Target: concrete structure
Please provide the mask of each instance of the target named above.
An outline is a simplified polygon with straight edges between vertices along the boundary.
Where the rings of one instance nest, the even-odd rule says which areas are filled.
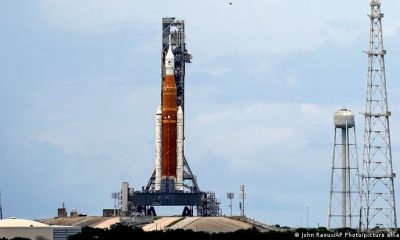
[[[129,184],[128,182],[124,182],[122,183],[121,194],[121,216],[125,216],[129,215]]]
[[[21,219],[12,218],[8,219],[0,220],[0,238],[5,238],[10,239],[18,237],[28,238],[34,240],[40,237],[47,240],[67,240],[69,236],[77,234],[81,232],[81,227],[65,226],[52,226],[42,223],[36,221]]]
[[[65,207],[65,204],[63,203],[61,208],[58,208],[57,215],[59,217],[67,217],[68,213],[67,215],[67,211]]]

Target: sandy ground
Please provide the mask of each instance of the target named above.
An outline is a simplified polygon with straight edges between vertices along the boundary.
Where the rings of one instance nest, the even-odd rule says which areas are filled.
[[[159,219],[158,219],[152,223],[146,225],[141,228],[145,231],[146,231],[165,230],[169,225],[178,220],[183,219],[182,217],[163,217]]]
[[[108,229],[113,225],[120,222],[119,217],[113,217],[115,218],[107,219],[107,220],[102,222],[98,224],[93,226],[95,228]]]
[[[251,224],[246,223],[241,221],[227,218],[223,217],[188,217],[184,218],[178,217],[164,217],[157,220],[153,223],[145,225],[143,228],[144,231],[165,230],[167,226],[176,221],[179,221],[167,229],[190,229],[194,231],[217,232],[231,232],[236,231],[242,229],[247,229],[251,228]]]
[[[205,217],[196,220],[183,227],[183,229],[190,229],[194,231],[216,232],[233,232],[242,229],[247,229],[251,228],[251,225],[247,223],[223,217]]]
[[[200,217],[186,217],[186,218],[170,227],[170,229],[183,229],[188,225],[202,218]]]

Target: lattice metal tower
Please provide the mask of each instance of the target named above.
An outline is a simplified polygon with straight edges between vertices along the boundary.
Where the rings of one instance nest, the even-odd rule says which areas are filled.
[[[161,85],[165,75],[165,57],[167,53],[170,37],[173,48],[172,50],[175,58],[175,75],[177,90],[177,106],[181,107],[183,112],[185,112],[185,63],[191,63],[192,55],[188,53],[186,48],[185,33],[185,25],[183,20],[176,20],[172,17],[162,18],[161,62]],[[200,190],[196,178],[192,172],[184,154],[183,159],[184,163],[183,176],[183,184],[186,191],[191,192],[199,192]],[[155,169],[150,178],[146,187],[150,191],[154,190],[155,176]],[[183,120],[183,122],[183,128],[185,125]],[[183,139],[184,137],[184,129],[183,131]]]
[[[161,66],[161,86],[163,80],[165,76],[165,57],[167,53],[169,43],[169,39],[171,36],[171,40],[173,47],[174,45],[173,51],[175,59],[175,75],[177,90],[177,106],[181,106],[184,113],[185,109],[184,99],[185,95],[185,63],[191,63],[192,55],[188,53],[186,48],[185,35],[185,25],[183,20],[176,20],[172,17],[162,18],[162,39]]]
[[[370,29],[368,57],[368,73],[366,97],[365,124],[364,138],[363,161],[362,184],[362,197],[361,216],[360,221],[362,230],[372,230],[378,228],[388,229],[397,227],[394,185],[395,174],[393,172],[389,122],[389,117],[391,113],[388,108],[384,57],[386,53],[383,43],[382,24],[382,19],[384,15],[381,11],[381,4],[379,0],[371,0],[370,4],[371,8],[370,21]]]
[[[354,114],[350,110],[343,108],[334,113],[334,141],[331,178],[329,202],[328,223],[328,228],[358,228],[359,224],[360,194],[360,185],[358,165],[358,159],[356,143],[356,136]]]

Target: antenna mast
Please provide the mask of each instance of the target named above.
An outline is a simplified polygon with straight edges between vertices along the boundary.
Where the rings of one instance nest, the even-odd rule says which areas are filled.
[[[362,186],[362,195],[361,216],[360,221],[362,230],[383,229],[397,228],[396,207],[395,203],[394,182],[395,175],[393,172],[389,120],[391,113],[388,108],[384,57],[386,53],[383,45],[382,22],[384,15],[381,11],[381,4],[379,0],[371,0],[370,4],[371,8],[370,19],[370,29],[368,57],[368,73],[366,97],[366,109],[364,114],[365,122],[363,159]]]

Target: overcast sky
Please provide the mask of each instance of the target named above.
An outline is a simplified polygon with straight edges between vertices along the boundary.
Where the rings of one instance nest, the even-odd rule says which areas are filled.
[[[193,55],[193,63],[186,66],[185,154],[202,190],[217,192],[224,213],[229,213],[226,192],[236,192],[233,213],[239,214],[238,194],[241,183],[246,185],[246,214],[267,223],[294,226],[306,225],[306,208],[309,207],[309,226],[327,225],[328,197],[333,141],[333,113],[344,105],[356,113],[359,155],[361,159],[364,121],[358,113],[364,111],[367,69],[367,56],[362,52],[368,48],[369,14],[369,0],[286,0],[282,1],[262,0],[145,1],[123,0],[50,0],[24,1],[6,0],[0,2],[0,182],[5,217],[34,218],[54,217],[63,201],[69,211],[73,208],[88,215],[100,215],[103,208],[113,208],[111,193],[119,190],[122,181],[129,181],[132,187],[139,188],[147,183],[154,167],[155,151],[155,113],[160,100],[161,17],[175,17],[186,21],[187,50]],[[400,1],[384,0],[382,5],[385,40],[389,102],[395,173],[400,169],[400,75],[398,71],[400,63]],[[395,191],[400,188],[396,180]]]

